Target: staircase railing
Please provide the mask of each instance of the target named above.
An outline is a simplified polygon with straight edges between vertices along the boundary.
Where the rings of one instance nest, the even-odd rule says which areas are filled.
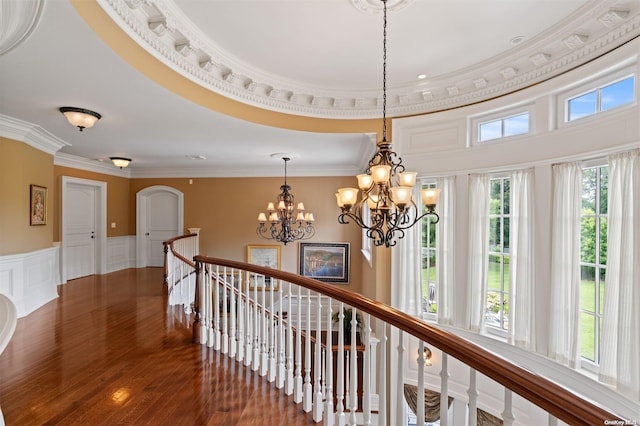
[[[476,425],[476,408],[481,408],[476,382],[482,375],[502,386],[504,411],[497,413],[505,425],[530,423],[532,418],[519,417],[521,409],[515,407],[515,400],[534,405],[536,411],[548,413],[544,421],[554,425],[559,420],[568,424],[623,424],[624,419],[610,409],[515,364],[457,335],[429,324],[382,303],[332,285],[295,274],[235,261],[195,255],[194,341],[213,348],[263,376],[288,395],[317,421],[329,425],[361,424],[400,425],[404,418],[405,343],[407,336],[418,341],[420,355],[426,344],[441,351],[440,361],[439,407],[449,407],[450,369],[461,363],[468,366],[469,380],[463,420],[447,409],[439,410],[440,425],[465,422]],[[417,425],[424,425],[425,403],[424,363],[418,356],[417,369]],[[190,267],[183,256],[175,257]],[[349,328],[345,318],[345,312],[351,319]],[[173,277],[185,275],[183,270]],[[514,398],[513,392],[523,398]]]
[[[164,242],[164,278],[167,290],[168,302],[170,306],[183,305],[185,314],[189,314],[192,312],[195,293],[196,282],[195,278],[195,264],[193,259],[199,252],[199,238],[198,234],[189,234],[170,239]]]

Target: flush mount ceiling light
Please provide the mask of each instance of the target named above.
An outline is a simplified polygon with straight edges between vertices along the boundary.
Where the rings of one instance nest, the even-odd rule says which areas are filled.
[[[86,128],[90,128],[101,118],[101,114],[87,109],[72,107],[59,107],[60,112],[64,114],[70,124],[74,126],[79,128],[80,131],[82,131]]]
[[[358,201],[358,188],[340,188],[336,194],[337,203],[341,210],[338,220],[342,225],[352,220],[365,231],[367,237],[373,240],[375,245],[388,247],[396,245],[398,239],[403,238],[406,230],[412,227],[427,215],[433,215],[436,222],[440,219],[434,210],[439,197],[440,189],[427,188],[421,191],[422,202],[426,210],[423,214],[414,201],[412,195],[417,173],[406,171],[401,159],[391,148],[391,142],[387,141],[386,104],[387,20],[387,0],[381,0],[383,4],[383,83],[382,140],[377,143],[377,151],[369,162],[366,172],[357,176],[358,185],[363,194]]]
[[[121,169],[127,167],[132,160],[130,158],[120,157],[110,157],[110,159],[116,167],[118,167]]]

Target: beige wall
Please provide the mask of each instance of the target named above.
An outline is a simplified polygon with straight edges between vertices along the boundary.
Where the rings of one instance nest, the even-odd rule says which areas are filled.
[[[24,143],[0,137],[0,255],[24,253],[51,247],[53,240],[53,235],[56,218],[53,208],[53,201],[58,196],[53,183],[53,156],[32,147]],[[31,184],[46,187],[48,191],[46,206],[47,210],[47,225],[30,226],[30,188]]]
[[[118,224],[115,229],[108,226],[107,237],[136,235],[136,192],[153,185],[168,185],[183,192],[185,204],[184,228],[201,227],[201,253],[209,256],[246,261],[247,245],[274,243],[256,235],[258,213],[266,210],[267,203],[276,199],[283,181],[281,177],[273,178],[193,178],[192,183],[186,178],[131,179],[54,165],[52,156],[21,142],[0,138],[0,255],[23,253],[50,247],[54,241],[60,241],[61,213],[61,187],[62,175],[107,183],[107,222]],[[335,192],[338,187],[353,186],[355,177],[289,177],[288,182],[297,201],[303,201],[307,210],[314,213],[316,234],[309,242],[350,242],[350,276],[345,288],[379,300],[388,300],[388,271],[379,271],[371,267],[361,254],[361,229],[354,224],[340,225],[337,220],[339,210],[335,203]],[[44,186],[49,189],[47,202],[48,224],[43,226],[29,226],[29,184]],[[282,246],[282,269],[294,273],[298,271],[299,243],[290,243]],[[374,251],[374,257],[386,257]]]
[[[135,224],[135,198],[138,191],[153,185],[166,185],[182,191],[184,195],[185,210],[184,227],[201,227],[201,253],[207,256],[246,261],[247,244],[273,244],[273,240],[265,240],[256,234],[258,212],[266,212],[267,203],[276,199],[283,182],[282,178],[194,178],[191,185],[186,177],[173,179],[132,179],[130,200],[131,206],[129,222]],[[288,183],[297,201],[303,201],[307,210],[314,213],[316,234],[309,242],[350,242],[351,254],[350,282],[346,287],[351,290],[360,292],[362,288],[362,269],[366,263],[361,253],[360,229],[354,224],[340,225],[337,221],[339,210],[335,202],[335,192],[337,188],[353,184],[355,177],[288,177]],[[298,243],[290,243],[282,247],[282,269],[291,272],[298,272]]]
[[[129,196],[130,188],[130,180],[126,178],[60,166],[54,166],[54,177],[56,189],[58,194],[62,194],[61,186],[63,176],[93,180],[107,183],[107,237],[113,237],[131,235],[135,235],[135,220],[132,225],[129,221],[131,205]],[[60,241],[61,224],[60,219],[56,221],[54,232],[54,241]],[[61,195],[55,199],[56,218],[61,218]],[[116,228],[111,228],[111,223],[116,223]]]

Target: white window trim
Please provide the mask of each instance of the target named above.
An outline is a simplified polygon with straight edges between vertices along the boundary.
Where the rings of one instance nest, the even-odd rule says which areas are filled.
[[[636,106],[638,102],[638,84],[637,65],[633,65],[624,67],[600,77],[591,80],[561,93],[556,96],[557,122],[557,127],[560,128],[571,126],[577,123],[586,123],[606,117],[617,114],[622,110]],[[633,101],[627,104],[604,111],[598,111],[591,115],[568,121],[568,104],[569,100],[590,92],[595,91],[625,79],[632,76],[635,76],[635,84],[634,97]]]
[[[468,123],[469,133],[468,147],[481,146],[496,143],[508,142],[532,134],[535,127],[533,104],[529,103],[528,104],[511,107],[507,109],[502,109],[492,113],[469,117]],[[529,118],[529,131],[521,134],[497,138],[484,141],[479,141],[479,126],[484,123],[493,121],[502,120],[515,116],[521,115],[528,112]]]

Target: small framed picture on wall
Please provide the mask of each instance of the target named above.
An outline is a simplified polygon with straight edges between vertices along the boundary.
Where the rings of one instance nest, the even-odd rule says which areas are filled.
[[[48,188],[36,185],[30,185],[30,226],[43,225],[47,225],[47,189]]]

